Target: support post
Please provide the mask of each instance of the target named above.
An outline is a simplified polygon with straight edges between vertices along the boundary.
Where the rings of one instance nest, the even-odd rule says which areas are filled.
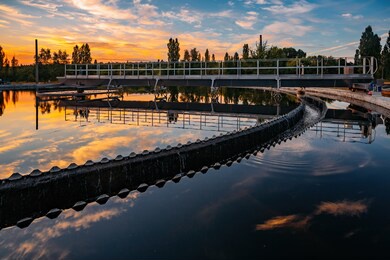
[[[371,57],[371,61],[370,66],[371,75],[375,74],[374,73],[374,57]]]
[[[35,76],[36,84],[38,84],[39,80],[38,62],[39,61],[38,58],[38,41],[39,40],[35,39]]]
[[[363,74],[366,74],[366,59],[364,56],[363,61]]]

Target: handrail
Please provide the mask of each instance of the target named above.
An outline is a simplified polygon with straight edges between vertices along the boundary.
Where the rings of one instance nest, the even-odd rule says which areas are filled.
[[[279,75],[320,75],[363,74],[372,75],[376,72],[377,68],[373,63],[377,64],[377,59],[373,57],[362,57],[358,60],[352,60],[352,58],[344,57],[342,58],[325,58],[275,59],[271,59],[219,61],[192,61],[170,62],[148,62],[126,63],[74,64],[69,64],[65,66],[65,77],[76,77],[80,76],[83,78],[107,76],[125,78],[149,76],[153,78],[164,76],[174,76],[193,77],[191,76],[205,77],[227,75],[235,75],[239,76],[246,75],[274,75],[279,77]]]

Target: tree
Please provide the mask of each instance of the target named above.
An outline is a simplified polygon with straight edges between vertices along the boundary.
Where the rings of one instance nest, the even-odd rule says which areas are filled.
[[[184,56],[183,61],[190,61],[191,59],[191,57],[189,51],[186,49],[184,52]]]
[[[199,61],[199,53],[196,48],[194,48],[190,50],[191,57],[191,61]]]
[[[167,45],[168,49],[168,54],[167,52],[168,57],[168,61],[173,62],[179,61],[180,57],[180,49],[179,44],[177,37],[174,41],[171,37]]]
[[[51,51],[48,47],[47,49],[41,48],[38,58],[39,58],[39,62],[42,64],[46,65],[51,63],[52,61]]]
[[[229,56],[228,52],[226,52],[224,57],[224,61],[229,61],[230,60],[230,56]]]
[[[284,54],[283,49],[279,48],[276,46],[272,46],[267,52],[266,58],[267,57],[269,59],[273,59],[284,58],[285,56],[285,52]]]
[[[73,50],[72,57],[72,63],[75,64],[89,64],[92,62],[91,51],[89,46],[87,42],[86,44],[83,44],[79,49],[78,45],[75,45]]]
[[[81,47],[79,53],[79,62],[82,64],[90,64],[92,61],[91,53],[90,48],[88,44],[88,43],[81,45]]]
[[[242,59],[249,59],[249,55],[250,49],[249,51],[249,46],[248,44],[244,44],[243,46],[242,55]]]
[[[12,79],[15,80],[16,74],[16,68],[18,65],[18,61],[15,56],[16,55],[14,55],[11,61],[12,75]]]
[[[266,57],[266,53],[268,48],[267,45],[267,41],[263,42],[265,43],[260,43],[256,42],[256,46],[255,50],[250,50],[251,56],[251,58],[256,59],[265,59]]]
[[[69,55],[66,52],[66,50],[62,51],[62,50],[57,51],[59,52],[54,52],[53,55],[53,63],[56,64],[68,64],[68,59]]]
[[[380,43],[381,39],[378,35],[373,33],[372,27],[369,25],[362,34],[360,41],[359,48],[358,46],[360,57],[368,57],[372,56],[375,57],[380,63],[381,49],[381,45]],[[378,68],[374,68],[375,71]]]
[[[215,62],[215,56],[216,55],[212,54],[212,61]]]
[[[72,58],[72,64],[79,64],[80,62],[79,57],[80,57],[79,53],[80,51],[78,45],[75,45],[73,49]]]
[[[302,51],[304,50],[298,49],[297,54],[297,58],[305,58],[306,56],[306,52]]]
[[[236,51],[233,58],[234,62],[235,61],[239,60],[239,55]]]
[[[382,78],[390,79],[390,32],[389,30],[387,40],[384,46],[381,54],[382,64]]]
[[[381,50],[381,46],[380,42],[381,38],[376,34],[374,34],[371,26],[369,25],[362,34],[360,41],[359,47],[359,51],[362,58],[363,57],[373,56],[379,59]]]
[[[1,70],[4,65],[4,60],[6,56],[5,57],[5,52],[3,50],[2,46],[0,46],[0,72]]]
[[[210,60],[210,56],[209,51],[210,50],[206,49],[204,56],[206,62],[209,62]]]

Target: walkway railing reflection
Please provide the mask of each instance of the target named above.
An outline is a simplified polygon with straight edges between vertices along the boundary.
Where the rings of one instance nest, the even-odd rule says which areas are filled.
[[[309,122],[302,119],[306,106],[302,104],[297,108],[285,115],[266,123],[243,130],[209,138],[186,144],[179,144],[174,147],[168,146],[164,149],[157,148],[153,151],[145,151],[139,154],[131,153],[127,156],[118,155],[115,159],[110,160],[104,157],[100,162],[88,161],[83,165],[70,164],[65,170],[54,165],[50,171],[44,172],[36,170],[25,176],[15,173],[7,179],[2,180],[0,187],[0,228],[16,225],[23,228],[31,224],[34,219],[44,216],[54,218],[61,214],[62,210],[72,208],[76,210],[81,210],[89,203],[95,201],[100,204],[104,204],[112,196],[126,197],[131,190],[145,191],[150,184],[162,187],[168,179],[177,182],[184,176],[192,177],[196,172],[206,173],[210,167],[218,169],[224,164],[229,166],[235,161],[240,162],[244,157],[249,158],[252,153],[262,152],[293,137],[299,135],[315,122]],[[322,110],[327,109],[321,104],[318,120],[322,117]]]

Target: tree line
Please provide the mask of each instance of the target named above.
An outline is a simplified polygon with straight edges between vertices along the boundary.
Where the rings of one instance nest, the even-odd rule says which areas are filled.
[[[39,77],[40,81],[51,81],[55,80],[59,77],[64,75],[64,64],[88,64],[92,62],[91,51],[88,43],[81,45],[81,48],[77,45],[74,46],[71,58],[70,60],[69,55],[66,50],[60,50],[52,52],[50,48],[41,48],[38,54],[38,59]],[[19,64],[18,60],[14,55],[10,62],[1,45],[0,48],[0,78],[4,82],[35,82],[35,65],[27,65]],[[96,59],[94,63],[98,63]],[[35,54],[33,58],[35,61]]]

